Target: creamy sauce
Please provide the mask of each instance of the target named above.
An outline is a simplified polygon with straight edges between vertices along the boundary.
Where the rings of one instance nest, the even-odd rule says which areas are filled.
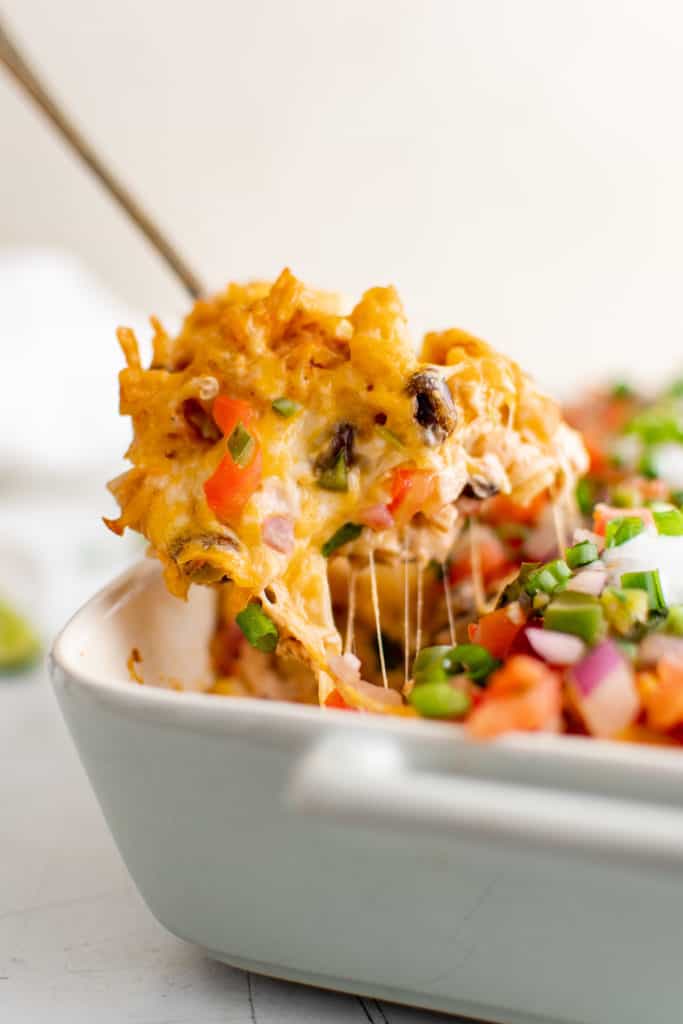
[[[608,570],[608,578],[611,585],[619,586],[622,573],[659,570],[664,596],[668,605],[683,604],[683,536],[674,536],[660,535],[651,527],[634,538],[621,545],[607,549],[603,552],[602,559]]]

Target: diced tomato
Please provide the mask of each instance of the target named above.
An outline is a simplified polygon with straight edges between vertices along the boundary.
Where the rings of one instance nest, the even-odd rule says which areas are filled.
[[[434,471],[418,469],[413,467],[397,467],[393,473],[391,483],[391,499],[387,507],[389,511],[400,525],[409,522],[412,517],[422,510],[433,494],[436,477]]]
[[[649,673],[639,673],[637,681],[640,695],[647,714],[647,721],[650,727],[659,731],[668,731],[683,723],[683,661],[663,657],[658,663],[656,675]]]
[[[503,543],[493,532],[481,526],[476,536],[483,578],[487,582],[503,575],[506,569],[511,568]],[[472,564],[471,551],[469,545],[452,561],[449,572],[449,580],[452,585],[462,580],[470,578],[472,574]]]
[[[213,475],[204,483],[204,490],[207,501],[211,509],[220,520],[230,524],[239,518],[248,500],[260,485],[262,476],[262,455],[260,446],[257,442],[250,462],[245,467],[235,463],[230,452],[225,453]]]
[[[505,659],[508,655],[518,635],[526,624],[526,618],[520,606],[516,601],[504,607],[488,613],[481,617],[477,623],[470,624],[468,631],[470,640],[484,647],[496,658]]]
[[[559,675],[538,659],[522,655],[514,655],[503,667],[493,674],[481,702],[470,715],[466,724],[467,732],[478,738],[490,738],[510,730],[537,731],[558,731],[560,723],[561,701],[561,685]]]
[[[607,523],[617,518],[630,517],[636,517],[641,518],[645,525],[654,525],[654,518],[651,509],[646,507],[624,508],[614,507],[603,503],[599,503],[595,506],[593,515],[594,519],[593,529],[599,536],[605,536]]]
[[[547,504],[548,497],[546,492],[540,492],[529,505],[523,506],[516,503],[507,495],[500,494],[481,502],[479,515],[481,519],[492,524],[503,523],[516,523],[528,525],[532,525],[536,523]]]
[[[215,421],[225,436],[229,437],[237,424],[241,422],[247,428],[255,415],[253,407],[246,401],[229,397],[225,395],[218,395],[213,403],[212,412]]]
[[[249,464],[243,465],[236,464],[229,450],[222,458],[213,474],[204,484],[204,490],[207,502],[217,517],[228,524],[239,519],[248,500],[261,483],[262,473],[262,456],[260,444],[251,430],[255,443]],[[229,437],[239,422],[247,429],[255,416],[254,408],[247,402],[220,394],[214,401],[212,413],[216,422],[225,436]]]
[[[324,701],[324,705],[329,708],[351,711],[358,711],[358,709],[354,708],[347,704],[337,689],[333,689]]]

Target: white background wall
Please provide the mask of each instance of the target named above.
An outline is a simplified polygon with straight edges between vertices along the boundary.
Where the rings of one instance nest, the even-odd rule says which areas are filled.
[[[673,0],[291,0],[192,0],[5,0],[2,10],[14,34],[75,118],[191,257],[214,288],[231,278],[275,274],[285,263],[314,283],[354,293],[373,283],[395,282],[423,326],[458,323],[486,336],[552,383],[623,366],[650,375],[683,366],[681,292],[683,220],[683,5]],[[185,300],[155,258],[4,76],[0,76],[0,244],[51,243],[74,251],[128,302],[150,311],[178,311]]]

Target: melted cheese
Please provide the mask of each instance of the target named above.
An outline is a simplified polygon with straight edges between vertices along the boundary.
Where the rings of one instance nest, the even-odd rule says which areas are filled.
[[[546,488],[557,491],[572,485],[577,473],[586,467],[581,443],[561,421],[556,405],[538,393],[516,365],[477,339],[456,330],[427,336],[419,359],[409,336],[401,303],[393,288],[371,288],[348,315],[342,315],[332,297],[308,290],[286,270],[274,284],[230,285],[224,293],[196,303],[175,340],[155,320],[152,366],[142,368],[135,338],[128,328],[118,332],[128,365],[120,375],[121,413],[132,417],[134,437],[127,454],[133,468],[109,485],[121,507],[121,516],[108,525],[119,532],[128,526],[144,534],[163,566],[170,591],[183,597],[192,582],[221,584],[231,591],[227,603],[234,613],[255,596],[280,628],[280,649],[309,664],[319,677],[321,698],[331,689],[328,658],[342,652],[328,587],[328,565],[320,546],[345,522],[357,522],[363,508],[388,502],[392,471],[401,464],[435,473],[432,495],[420,510],[420,563],[445,557],[457,528],[455,502],[469,478],[479,477],[524,503]],[[252,427],[263,455],[263,481],[236,522],[221,522],[208,505],[202,488],[225,454],[225,439],[212,435],[211,404],[217,393],[249,401],[255,415]],[[346,492],[327,491],[318,486],[316,459],[340,422],[353,424],[356,456]],[[447,384],[454,418],[446,437],[419,422],[417,399],[408,386],[415,373],[428,373]],[[372,548],[380,561],[400,571],[402,545],[398,529],[387,529],[372,537],[366,528],[363,538],[347,549],[364,565]],[[294,550],[287,555],[265,544],[262,535],[264,520],[275,513],[294,520]],[[301,405],[299,414],[287,419],[272,410],[272,401],[284,395]],[[378,434],[377,423],[385,424],[400,441],[400,449]],[[195,420],[205,416],[207,430],[198,430]]]

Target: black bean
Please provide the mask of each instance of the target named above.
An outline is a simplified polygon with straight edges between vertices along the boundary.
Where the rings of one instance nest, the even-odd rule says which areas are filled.
[[[424,369],[412,375],[407,386],[408,393],[415,398],[414,417],[418,424],[424,428],[429,443],[440,443],[453,432],[457,423],[457,411],[447,384],[438,372]]]

